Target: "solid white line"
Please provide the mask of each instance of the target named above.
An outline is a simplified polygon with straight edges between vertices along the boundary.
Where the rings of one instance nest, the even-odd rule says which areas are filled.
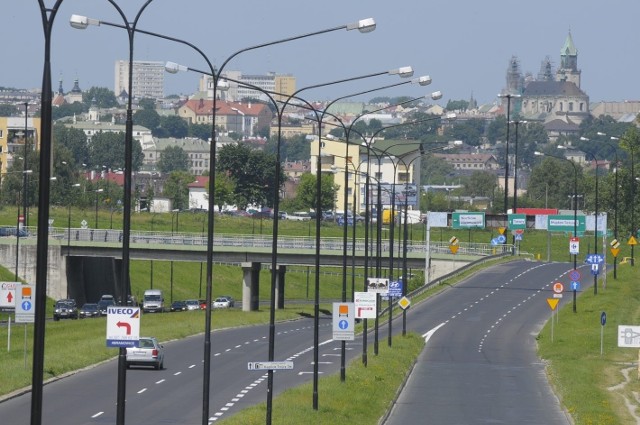
[[[425,343],[429,342],[428,341],[435,332],[441,327],[445,325],[445,323],[442,323],[440,324],[426,333],[421,336],[425,339]]]
[[[96,418],[102,415],[103,414],[105,413],[101,411],[97,413],[90,417],[92,418]]]

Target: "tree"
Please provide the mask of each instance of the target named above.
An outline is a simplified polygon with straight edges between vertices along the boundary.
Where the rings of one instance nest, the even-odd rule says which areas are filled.
[[[179,146],[168,146],[163,151],[157,164],[159,169],[163,173],[170,173],[174,171],[182,171],[189,172],[190,161],[188,153]]]
[[[112,133],[114,132],[103,132],[93,135],[89,147],[90,155],[86,163],[91,167],[101,167],[104,165],[112,169],[124,168],[125,148],[125,134],[122,132]],[[143,155],[140,143],[135,138],[132,142],[132,166],[133,170],[137,170],[141,167],[143,160]]]
[[[53,132],[54,148],[61,146],[67,149],[70,153],[75,163],[78,164],[88,163],[89,159],[89,147],[87,143],[87,138],[84,132],[80,129],[70,128],[60,124],[56,124],[53,128]]]
[[[468,108],[469,104],[469,102],[465,100],[449,100],[447,103],[445,110],[450,111],[464,111]]]
[[[211,138],[212,130],[210,125],[204,124],[189,124],[189,137],[193,137],[207,141]]]
[[[160,118],[160,128],[166,133],[166,137],[183,138],[187,136],[189,131],[188,125],[186,121],[178,116],[168,116]]]
[[[308,160],[310,156],[310,144],[306,139],[306,135],[297,135],[287,138],[282,138],[280,149],[280,157],[292,161]],[[265,147],[265,152],[275,154],[277,146],[277,138],[268,141]]]
[[[576,168],[566,160],[549,157],[545,157],[541,163],[533,167],[529,181],[528,190],[527,194],[530,200],[534,201],[542,202],[550,208],[560,208],[573,209],[574,204],[572,203],[574,193],[575,173],[577,169],[578,194],[583,194],[582,185],[582,169],[578,164],[574,164]]]
[[[149,98],[142,98],[144,99],[140,99],[138,103],[139,107],[143,110],[155,110],[155,102],[153,99]]]
[[[463,182],[464,186],[464,194],[469,196],[480,197],[491,197],[494,189],[497,183],[495,174],[485,171],[474,171],[471,176],[465,178]]]
[[[85,104],[79,102],[75,102],[72,104],[64,104],[59,106],[52,109],[52,114],[53,120],[57,120],[61,118],[67,117],[71,117],[75,115],[79,115],[87,111],[89,107],[85,108]]]
[[[215,198],[214,200],[220,211],[225,204],[232,204],[234,201],[234,193],[236,189],[236,183],[230,176],[225,173],[218,172],[216,173],[215,188]]]
[[[310,173],[303,173],[300,178],[300,182],[298,186],[296,197],[298,204],[303,206],[311,210],[317,210],[317,176]],[[323,211],[332,210],[334,209],[336,193],[340,186],[334,183],[334,176],[331,174],[322,174],[321,179],[321,211],[316,211],[317,215]]]
[[[470,119],[461,122],[457,122],[452,126],[446,128],[445,135],[448,139],[455,140],[462,140],[467,144],[473,146],[478,146],[482,144],[485,130],[486,121],[481,119]]]
[[[189,192],[188,185],[193,182],[193,177],[188,173],[181,171],[174,171],[169,176],[164,185],[164,195],[173,201],[173,209],[185,210],[189,209]]]
[[[83,93],[82,97],[87,111],[94,102],[100,108],[109,108],[116,107],[118,104],[115,94],[107,88],[101,87],[91,87],[90,89]]]
[[[160,125],[161,120],[159,114],[155,110],[151,109],[143,109],[136,111],[133,115],[133,120],[134,124],[142,126],[149,129],[153,133]]]
[[[18,114],[18,110],[17,106],[9,104],[0,104],[0,117],[10,117],[14,116]]]

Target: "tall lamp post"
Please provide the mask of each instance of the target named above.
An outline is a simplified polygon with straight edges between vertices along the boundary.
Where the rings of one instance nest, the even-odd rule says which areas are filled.
[[[540,156],[548,156],[556,159],[563,160],[568,162],[572,165],[574,172],[573,198],[574,200],[574,211],[573,226],[574,228],[573,233],[573,237],[577,237],[577,228],[578,224],[577,215],[577,193],[578,171],[578,167],[575,162],[563,156],[558,156],[546,154],[536,151],[533,155]],[[573,312],[576,313],[577,311],[577,291],[575,288],[573,291]],[[577,271],[577,254],[573,254],[573,269]]]
[[[70,242],[71,234],[70,230],[71,226],[71,192],[72,188],[80,187],[81,185],[78,183],[74,184],[72,184],[68,193],[68,197],[67,201],[68,205],[68,216],[67,243],[68,241],[67,248],[67,253],[69,256],[70,250]]]
[[[215,134],[217,90],[220,85],[222,73],[229,61],[244,52],[326,33],[342,30],[357,30],[362,33],[372,32],[376,26],[375,22],[371,17],[353,23],[295,36],[247,47],[237,51],[228,57],[217,70],[213,66],[207,57],[201,50],[191,43],[175,38],[140,30],[136,31],[187,45],[198,52],[208,64],[211,71],[213,91],[212,124],[212,136],[210,152],[210,166],[208,220],[207,245],[207,299],[205,325],[203,399],[202,424],[206,425],[209,420],[209,403],[211,348],[210,336],[211,330],[211,306],[213,250],[215,191],[216,136]],[[271,423],[271,410],[273,371],[268,370],[267,423]],[[80,21],[85,21],[85,26],[89,24],[99,25],[100,21],[93,20],[83,17],[78,17]],[[274,345],[270,343],[269,354],[270,361],[274,356]],[[274,315],[273,301],[275,289],[272,287],[272,306],[270,315]],[[123,26],[101,22],[104,24],[122,28]],[[270,329],[270,342],[275,338],[271,336],[274,331]]]
[[[506,146],[505,159],[505,173],[504,182],[505,186],[504,199],[504,213],[506,216],[508,209],[508,193],[509,191],[508,186],[509,164],[509,136],[511,115],[510,111],[511,107],[511,99],[515,98],[519,98],[522,96],[518,94],[508,94],[499,94],[498,97],[507,99],[507,113],[506,120],[507,124],[506,131],[506,141],[505,148]]]
[[[95,225],[94,229],[97,230],[98,228],[98,194],[103,192],[105,190],[101,188],[94,191],[95,193]]]
[[[598,201],[599,197],[598,184],[598,173],[599,165],[598,160],[595,155],[591,152],[583,150],[591,160],[593,160],[595,164],[595,202],[594,211],[595,217],[594,240],[594,251],[596,258],[598,253]],[[594,272],[594,295],[597,295],[598,292],[597,283],[598,274]],[[589,139],[585,137],[580,137],[580,140],[589,141]]]

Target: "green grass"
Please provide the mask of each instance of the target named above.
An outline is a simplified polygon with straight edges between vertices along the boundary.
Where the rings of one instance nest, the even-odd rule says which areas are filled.
[[[640,404],[635,396],[640,392],[640,384],[637,365],[638,349],[617,347],[618,325],[637,325],[640,320],[640,292],[637,286],[640,275],[638,268],[626,265],[618,267],[618,280],[613,279],[612,274],[608,275],[606,288],[599,282],[598,294],[594,295],[591,287],[577,298],[577,313],[573,313],[571,302],[559,311],[558,323],[554,325],[553,341],[551,341],[551,322],[547,324],[538,337],[539,355],[549,363],[548,371],[550,379],[562,402],[574,419],[576,425],[613,425],[636,424],[640,421],[631,416],[625,405],[625,398],[635,406]],[[604,331],[604,347],[602,356],[600,352],[600,318],[603,311],[608,315]],[[630,381],[613,392],[610,387],[626,382],[623,373],[624,369],[628,371]]]
[[[411,369],[424,344],[424,340],[418,335],[410,334],[403,338],[395,337],[392,348],[381,343],[378,356],[369,356],[367,368],[363,366],[359,358],[354,360],[348,365],[345,382],[341,382],[339,374],[321,378],[318,387],[318,411],[313,409],[312,401],[313,387],[311,382],[285,391],[274,399],[272,413],[272,422],[281,425],[315,424],[376,424],[390,407],[398,389]],[[266,402],[244,410],[219,422],[228,425],[240,424],[247,425],[265,423],[266,411]]]

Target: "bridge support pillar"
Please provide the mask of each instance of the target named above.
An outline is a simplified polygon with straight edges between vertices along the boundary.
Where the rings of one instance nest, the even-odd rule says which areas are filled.
[[[242,298],[243,302],[242,305],[243,311],[255,311],[259,310],[259,274],[261,266],[260,262],[243,262],[241,265],[243,272],[243,287]]]
[[[286,265],[276,265],[276,286],[275,290],[276,292],[275,296],[276,304],[276,309],[284,309],[285,294],[284,292],[285,288]]]

